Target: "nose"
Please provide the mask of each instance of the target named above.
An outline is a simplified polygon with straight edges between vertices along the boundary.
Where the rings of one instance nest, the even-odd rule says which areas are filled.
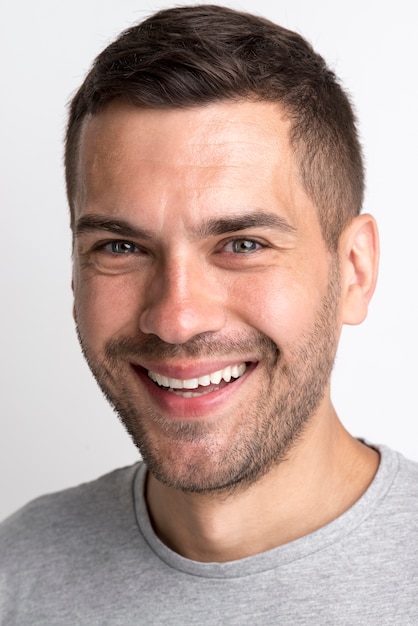
[[[167,343],[174,344],[181,344],[202,333],[220,331],[225,323],[225,310],[223,304],[223,287],[213,277],[209,278],[198,263],[180,261],[168,263],[158,269],[147,289],[139,319],[140,330],[145,334],[154,334]]]

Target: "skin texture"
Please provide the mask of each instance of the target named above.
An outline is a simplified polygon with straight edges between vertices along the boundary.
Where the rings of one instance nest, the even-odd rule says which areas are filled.
[[[282,489],[286,477],[287,504],[268,512],[267,527],[292,509],[295,520],[302,500],[290,496],[291,482],[299,485],[302,468],[313,476],[302,488],[320,503],[319,483],[339,489],[341,496],[323,508],[322,518],[335,516],[364,491],[376,468],[376,454],[353,440],[340,426],[329,397],[329,380],[342,323],[362,322],[376,279],[377,247],[374,223],[367,215],[355,220],[342,236],[338,255],[331,254],[322,237],[316,210],[301,186],[288,139],[289,125],[276,104],[243,102],[218,104],[186,110],[142,110],[117,102],[84,123],[81,145],[74,243],[74,271],[75,317],[82,348],[94,375],[140,449],[151,473],[148,484],[148,502],[156,529],[167,545],[192,558],[215,558],[211,545],[223,546],[218,560],[243,557],[242,547],[228,547],[217,503],[229,501],[242,524],[256,497],[258,508],[271,488]],[[204,389],[209,392],[189,399],[158,387],[148,378],[147,370],[178,379],[188,379],[246,362],[246,373],[234,382]],[[290,539],[267,529],[258,551]],[[183,529],[180,533],[167,520],[177,514]],[[309,528],[323,524],[316,513],[310,516]],[[346,452],[344,463],[332,458],[336,449]],[[349,475],[352,483],[349,493],[340,486]],[[296,537],[307,531],[295,523]],[[248,517],[247,531],[255,524]]]

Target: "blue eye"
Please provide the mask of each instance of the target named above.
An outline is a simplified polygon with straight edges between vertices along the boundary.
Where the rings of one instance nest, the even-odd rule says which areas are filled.
[[[132,254],[138,251],[137,246],[131,242],[125,241],[119,240],[121,241],[116,241],[110,242],[104,246],[105,250],[113,254],[120,255],[125,255]]]
[[[230,242],[231,247],[233,252],[239,254],[251,253],[257,250],[261,247],[259,243],[249,239],[241,238],[243,239],[236,239]]]

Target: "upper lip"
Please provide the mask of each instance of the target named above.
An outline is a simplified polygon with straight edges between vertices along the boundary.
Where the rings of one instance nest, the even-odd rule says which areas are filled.
[[[255,361],[253,359],[241,358],[225,359],[219,361],[207,361],[196,363],[187,362],[177,363],[165,363],[148,361],[139,363],[131,363],[136,367],[140,366],[146,370],[154,372],[166,377],[184,380],[201,377],[232,365],[238,365]]]

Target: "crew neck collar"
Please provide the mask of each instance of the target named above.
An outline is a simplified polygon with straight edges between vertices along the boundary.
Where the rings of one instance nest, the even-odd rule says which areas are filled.
[[[371,514],[384,498],[395,478],[399,467],[398,454],[384,446],[373,446],[380,454],[380,463],[374,479],[359,500],[345,512],[330,523],[311,533],[281,546],[243,559],[221,563],[206,563],[190,560],[171,550],[157,537],[152,527],[145,500],[144,493],[147,469],[144,463],[140,463],[134,479],[134,488],[135,510],[138,527],[146,542],[155,555],[171,567],[191,575],[212,578],[233,578],[246,576],[277,568],[296,560],[299,560],[336,542],[359,526]]]

